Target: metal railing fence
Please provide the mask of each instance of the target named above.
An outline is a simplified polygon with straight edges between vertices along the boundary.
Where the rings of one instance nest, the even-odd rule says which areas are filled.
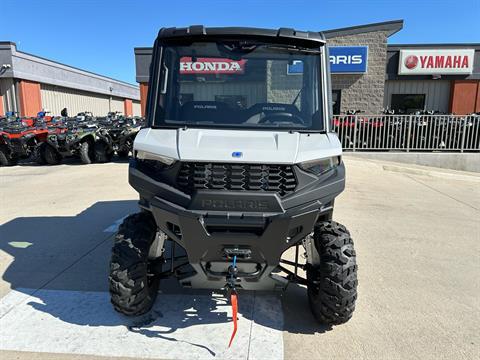
[[[338,135],[344,150],[360,151],[365,150],[374,150],[421,151],[480,151],[480,115],[459,116],[455,115],[368,115],[358,114],[356,115],[336,115],[333,119],[333,129]]]

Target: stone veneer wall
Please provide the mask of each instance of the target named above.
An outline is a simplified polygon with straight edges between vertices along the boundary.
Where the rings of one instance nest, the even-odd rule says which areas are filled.
[[[377,114],[383,109],[384,97],[387,45],[387,37],[388,33],[384,31],[371,32],[352,35],[335,37],[329,38],[327,33],[327,44],[331,46],[368,46],[368,58],[367,73],[363,74],[332,74],[332,90],[341,90],[341,112],[352,109],[364,111],[367,114]]]

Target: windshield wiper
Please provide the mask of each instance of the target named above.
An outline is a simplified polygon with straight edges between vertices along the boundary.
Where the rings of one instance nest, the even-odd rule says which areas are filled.
[[[305,86],[303,86],[298,93],[292,103],[292,105],[295,105],[296,102],[302,93],[305,88]]]

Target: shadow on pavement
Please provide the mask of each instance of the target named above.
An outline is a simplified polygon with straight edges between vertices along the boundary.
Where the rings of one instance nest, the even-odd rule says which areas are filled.
[[[284,331],[296,334],[308,334],[323,333],[332,330],[332,326],[320,324],[314,317],[310,309],[307,295],[307,291],[305,287],[295,284],[289,284],[287,291],[285,291],[282,297],[282,304],[284,319]]]
[[[201,324],[225,323],[231,320],[226,311],[228,305],[224,297],[213,296],[211,291],[183,289],[175,279],[163,280],[157,302],[151,312],[141,317],[128,318],[116,313],[109,302],[107,281],[111,247],[114,235],[111,224],[119,224],[122,218],[139,210],[136,201],[100,201],[73,217],[24,217],[14,219],[0,226],[0,249],[12,256],[13,260],[1,278],[12,288],[42,300],[29,302],[30,306],[68,323],[90,326],[113,326],[124,325],[131,331],[149,337],[159,337],[172,341],[178,341],[170,335],[178,329]],[[305,289],[292,284],[283,296],[284,321],[266,316],[254,316],[256,294],[241,292],[239,296],[240,313],[245,317],[267,327],[295,333],[314,333],[326,331],[313,318],[310,312]],[[163,294],[168,294],[175,304],[162,302]],[[174,309],[177,314],[164,317],[166,307],[170,310]],[[170,329],[163,331],[148,328],[159,325]],[[199,344],[191,344],[200,347],[204,346]],[[109,227],[111,232],[105,232]],[[282,313],[279,309],[277,315]]]
[[[17,166],[21,166],[46,167],[57,166],[57,165],[39,164],[35,161],[29,158],[25,159],[20,159]],[[58,165],[68,165],[77,166],[77,165],[84,166],[89,166],[81,162],[80,158],[72,156],[73,157],[67,157],[63,159],[62,160]],[[123,163],[128,164],[130,158],[121,158],[117,156],[114,156],[110,162],[113,163]]]

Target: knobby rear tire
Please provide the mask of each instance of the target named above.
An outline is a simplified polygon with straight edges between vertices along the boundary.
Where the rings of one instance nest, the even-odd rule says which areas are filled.
[[[49,145],[44,143],[41,147],[40,150],[40,156],[47,164],[52,165],[57,165],[61,163],[62,157],[53,147]]]
[[[113,153],[109,148],[108,144],[101,140],[96,142],[94,146],[95,154],[95,161],[99,163],[106,163],[111,161],[113,156]]]

